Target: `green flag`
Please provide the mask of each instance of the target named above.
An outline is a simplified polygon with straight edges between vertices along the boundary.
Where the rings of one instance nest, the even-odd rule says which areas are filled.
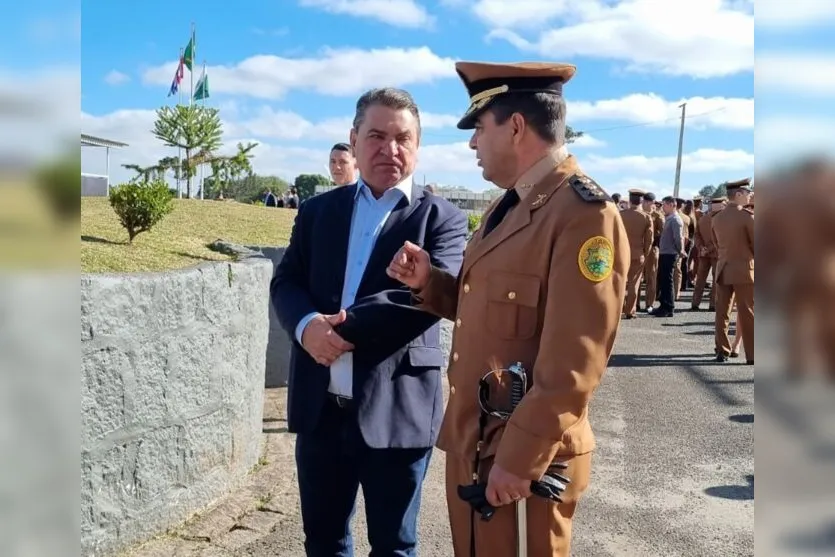
[[[183,55],[183,61],[185,66],[191,71],[192,69],[194,57],[194,37],[192,36],[188,43]]]
[[[205,73],[205,68],[204,72],[197,84],[196,83],[193,99],[196,100],[203,100],[209,97],[209,86],[208,77]]]

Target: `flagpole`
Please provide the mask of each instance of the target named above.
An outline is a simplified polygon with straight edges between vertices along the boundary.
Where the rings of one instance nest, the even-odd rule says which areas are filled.
[[[182,150],[180,146],[178,146],[178,166],[176,170],[176,178],[178,197],[180,199],[182,199],[182,186],[181,182],[182,160]],[[178,105],[182,105],[182,87],[178,87]],[[183,58],[184,48],[180,47],[179,54],[178,63],[181,63]]]
[[[200,169],[200,199],[204,201],[204,173],[205,161],[201,160]],[[204,58],[203,68],[201,76],[201,79],[205,78],[206,74],[206,61]],[[202,99],[202,106],[205,107],[206,98],[204,95]]]
[[[193,100],[194,90],[194,83],[193,76],[196,58],[196,33],[195,24],[193,21],[191,25],[192,55],[192,68],[190,71],[190,94],[189,105],[191,106]]]

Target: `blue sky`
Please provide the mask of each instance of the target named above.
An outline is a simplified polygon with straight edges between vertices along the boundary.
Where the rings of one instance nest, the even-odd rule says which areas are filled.
[[[520,5],[496,0],[390,0],[383,5],[372,0],[293,0],[248,2],[239,9],[211,10],[205,2],[151,0],[135,4],[83,1],[82,66],[82,131],[130,143],[130,147],[111,156],[111,176],[118,182],[132,175],[118,166],[126,162],[149,164],[172,152],[149,134],[155,108],[175,101],[166,97],[179,49],[187,44],[192,20],[197,28],[197,62],[207,62],[212,95],[207,105],[220,107],[228,142],[252,140],[260,143],[254,163],[257,172],[291,179],[300,172],[324,172],[329,146],[346,138],[356,99],[368,87],[398,85],[412,92],[425,116],[418,178],[480,190],[487,188],[465,144],[469,135],[454,128],[455,119],[466,107],[466,95],[453,70],[455,59],[495,61],[552,60],[577,64],[577,76],[565,87],[569,124],[589,135],[572,148],[586,171],[611,193],[641,186],[661,194],[672,193],[678,137],[679,103],[689,100],[681,183],[683,194],[693,194],[702,186],[754,174],[753,23],[750,3],[709,0],[669,2],[680,9],[647,10],[648,0],[563,2],[532,0]],[[103,153],[86,150],[82,159],[85,172],[104,172]]]

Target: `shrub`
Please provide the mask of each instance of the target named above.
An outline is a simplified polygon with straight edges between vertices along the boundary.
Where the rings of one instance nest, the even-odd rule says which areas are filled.
[[[173,197],[166,182],[162,180],[121,184],[111,188],[109,198],[110,203],[119,218],[122,226],[127,230],[130,244],[139,233],[149,231],[167,215],[173,210]]]
[[[47,164],[38,169],[36,174],[38,186],[56,216],[62,221],[66,222],[80,217],[81,173],[81,165],[79,157],[76,153],[75,156],[63,157]]]
[[[482,218],[482,214],[477,214],[470,213],[468,216],[468,232],[472,233],[477,230],[481,223]]]

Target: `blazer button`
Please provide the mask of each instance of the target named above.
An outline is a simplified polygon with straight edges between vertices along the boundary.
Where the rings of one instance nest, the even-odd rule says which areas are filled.
[[[453,352],[453,361],[457,362],[459,359],[459,355],[456,351],[454,354]]]
[[[337,295],[335,295],[331,297],[332,301],[332,302],[337,303],[341,300],[340,299]]]
[[[465,283],[463,287],[463,291],[466,293],[469,293],[470,289],[470,288],[469,284]]]
[[[454,395],[456,390],[454,385],[452,386],[450,386],[450,394],[453,395]]]
[[[507,293],[507,298],[511,300],[515,300],[516,298],[516,293],[513,291],[511,291]]]
[[[461,327],[462,323],[461,319],[459,317],[456,321],[456,327],[459,328]]]

